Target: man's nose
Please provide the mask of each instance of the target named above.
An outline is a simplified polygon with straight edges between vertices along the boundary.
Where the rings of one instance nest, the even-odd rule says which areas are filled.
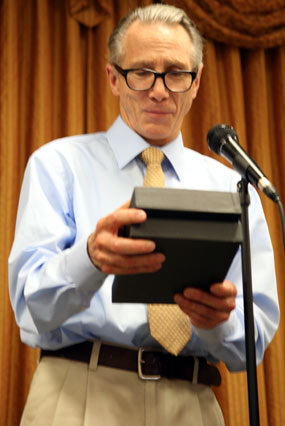
[[[158,77],[155,82],[153,86],[150,90],[150,96],[154,98],[159,101],[169,97],[169,91],[165,85],[162,77]]]

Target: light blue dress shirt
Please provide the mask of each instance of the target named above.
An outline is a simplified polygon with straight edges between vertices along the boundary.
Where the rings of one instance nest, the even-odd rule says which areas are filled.
[[[32,155],[27,165],[20,197],[14,243],[9,258],[10,297],[23,342],[33,347],[55,349],[90,339],[96,339],[130,346],[159,347],[158,343],[150,336],[147,318],[147,306],[143,304],[113,304],[111,300],[112,276],[107,276],[92,265],[87,253],[87,238],[94,230],[98,220],[120,206],[131,197],[134,187],[143,185],[144,166],[138,156],[149,144],[129,128],[119,117],[107,132],[63,138],[44,145]],[[279,313],[273,254],[270,238],[259,198],[255,190],[251,187],[250,221],[257,363],[260,361],[278,326]],[[204,330],[193,327],[192,337],[182,353],[203,356],[214,362],[223,360],[230,370],[245,369],[245,343],[240,252],[233,261],[227,276],[238,288],[237,304],[228,321],[211,330]],[[236,192],[237,182],[241,179],[235,172],[211,158],[184,147],[181,133],[175,140],[162,148],[166,158],[163,163],[167,187]]]

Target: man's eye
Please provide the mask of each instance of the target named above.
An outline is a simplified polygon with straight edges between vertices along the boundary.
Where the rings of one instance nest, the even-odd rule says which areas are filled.
[[[177,72],[170,72],[168,75],[172,78],[179,78],[183,77],[183,73]]]
[[[151,73],[148,71],[141,69],[143,70],[137,70],[133,71],[134,75],[138,77],[146,77],[150,75]]]

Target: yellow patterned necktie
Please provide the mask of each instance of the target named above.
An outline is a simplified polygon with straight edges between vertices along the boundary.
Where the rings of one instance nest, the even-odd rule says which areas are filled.
[[[190,339],[191,337],[191,329],[189,317],[175,304],[148,304],[148,318],[151,334],[166,350],[174,355],[178,355]],[[164,156],[163,152],[159,148],[149,147],[142,152],[141,157],[146,166],[146,171],[144,181],[144,186],[161,187],[165,186],[164,174],[161,166]]]

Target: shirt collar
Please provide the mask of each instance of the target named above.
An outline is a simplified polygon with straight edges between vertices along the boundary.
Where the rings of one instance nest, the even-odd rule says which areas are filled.
[[[143,138],[134,131],[124,122],[120,116],[119,116],[107,132],[107,137],[115,156],[120,169],[122,169],[133,160],[145,149],[150,146]],[[177,138],[161,148],[173,168],[179,179],[181,179],[183,167],[183,141],[181,131],[177,137]]]

